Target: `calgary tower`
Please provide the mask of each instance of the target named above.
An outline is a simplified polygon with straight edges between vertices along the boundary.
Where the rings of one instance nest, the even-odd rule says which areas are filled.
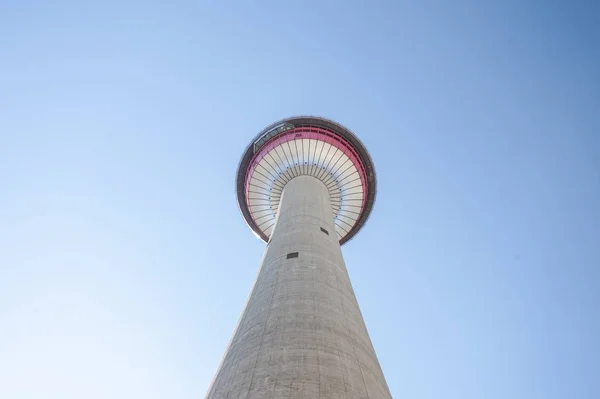
[[[267,244],[258,275],[239,322],[206,397],[210,399],[263,399],[368,398],[383,399],[391,396],[359,308],[342,255],[341,246],[356,235],[365,223],[372,209],[376,193],[376,176],[372,161],[366,149],[354,134],[344,127],[332,121],[317,117],[293,117],[273,124],[258,134],[244,153],[238,168],[236,186],[240,210],[249,227]]]

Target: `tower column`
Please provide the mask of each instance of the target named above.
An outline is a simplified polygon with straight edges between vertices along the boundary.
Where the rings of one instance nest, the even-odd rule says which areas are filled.
[[[207,395],[207,399],[264,399],[367,398],[382,399],[391,397],[356,300],[344,262],[335,228],[329,190],[322,181],[312,176],[304,175],[291,179],[284,187],[273,232],[265,252],[260,270],[242,316]]]

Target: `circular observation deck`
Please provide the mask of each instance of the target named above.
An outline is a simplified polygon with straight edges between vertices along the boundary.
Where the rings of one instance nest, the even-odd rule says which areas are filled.
[[[319,117],[293,117],[272,124],[257,135],[243,155],[238,168],[236,185],[237,197],[241,212],[250,228],[267,243],[275,225],[279,203],[285,184],[295,177],[303,175],[314,176],[323,182],[329,189],[337,236],[341,245],[351,239],[362,227],[368,218],[374,203],[376,191],[376,176],[372,161],[365,147],[356,136],[347,129],[335,122]]]

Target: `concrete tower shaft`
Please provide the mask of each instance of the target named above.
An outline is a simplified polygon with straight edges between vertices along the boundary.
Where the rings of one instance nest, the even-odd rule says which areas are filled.
[[[335,225],[330,198],[330,191],[322,181],[310,175],[300,175],[288,181],[283,190],[272,235],[265,252],[260,270],[242,316],[207,395],[206,399],[264,399],[366,398],[383,399],[391,397],[356,300],[344,262],[338,237],[335,233]]]

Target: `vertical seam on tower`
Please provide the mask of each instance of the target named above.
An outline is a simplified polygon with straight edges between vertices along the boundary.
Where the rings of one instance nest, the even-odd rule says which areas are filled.
[[[275,350],[276,345],[276,341],[274,341],[274,343],[271,349],[271,351],[269,359],[269,367],[271,368],[273,365],[272,361],[273,359],[273,353]],[[273,384],[272,386],[274,392],[277,381],[277,373],[276,371],[274,378]],[[275,327],[275,331],[278,331],[280,317],[277,317],[276,325]],[[268,393],[268,390],[267,392],[264,393]],[[277,333],[273,334],[276,335],[276,334]]]
[[[340,347],[338,334],[333,334],[335,338],[337,354],[338,362],[343,385],[344,389],[345,398],[348,399],[348,391],[347,384],[344,377],[344,372],[343,367],[347,373],[347,368],[346,363],[341,361],[341,351]],[[329,299],[329,306],[333,307],[333,305],[330,298]],[[337,275],[334,274],[336,281],[337,283]],[[342,308],[343,306],[343,301],[342,303]]]
[[[273,292],[270,302],[268,311],[265,320],[261,334],[261,338],[254,365],[252,369],[252,373],[248,390],[246,398],[250,395],[252,388],[254,378],[257,364],[258,364],[258,359],[260,355],[267,323],[268,323],[272,308],[275,294],[277,290],[278,281],[280,266],[278,263],[277,267]],[[274,262],[277,260],[273,260],[273,264]]]
[[[316,323],[317,314],[316,297],[316,275],[317,271],[316,267],[313,271],[313,289],[314,311],[314,327],[315,337],[317,340],[316,350],[317,354],[318,378],[318,398],[321,399],[321,377],[320,364],[319,347],[320,343],[319,341]]]
[[[280,365],[278,365],[277,370],[275,373],[275,377],[274,382],[272,386],[273,388],[273,392],[275,392],[277,384],[280,369]],[[281,332],[281,342],[285,341],[284,340],[284,330],[282,327]],[[287,296],[287,293],[286,294]]]

